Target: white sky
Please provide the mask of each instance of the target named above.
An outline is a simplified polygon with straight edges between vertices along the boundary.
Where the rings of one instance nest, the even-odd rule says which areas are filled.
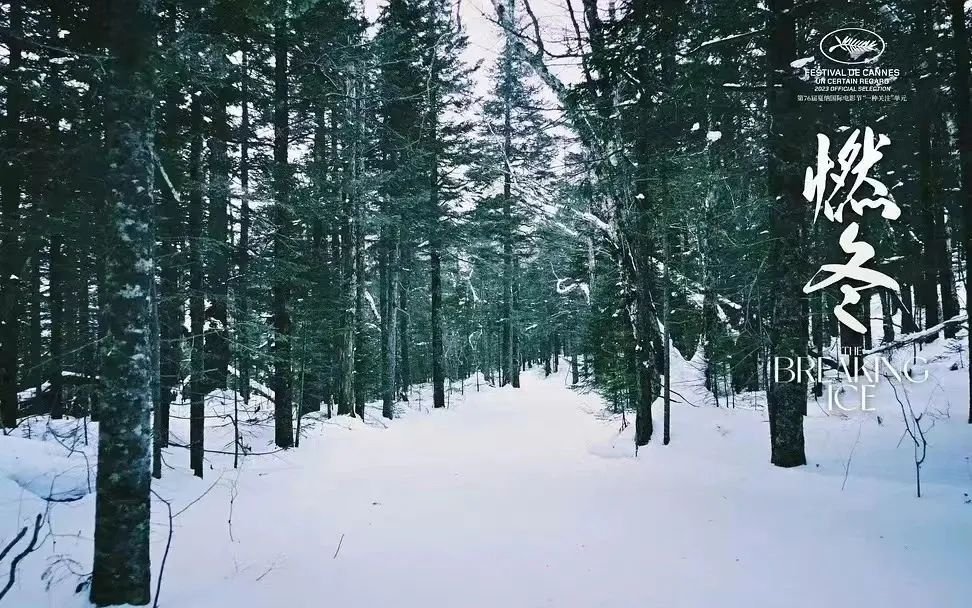
[[[488,69],[503,46],[498,26],[490,21],[496,15],[493,0],[450,0],[454,13],[458,5],[463,28],[469,39],[466,59],[470,64],[482,59],[483,67],[474,77],[476,82],[475,91],[477,96],[485,95],[489,88],[488,77]],[[559,50],[557,41],[563,39],[570,27],[564,0],[531,0],[531,6],[542,25],[545,40],[551,49]],[[365,15],[372,24],[388,0],[362,0]],[[570,66],[550,65],[551,69],[559,75],[570,80],[576,71]],[[522,11],[522,4],[518,3],[518,10]]]

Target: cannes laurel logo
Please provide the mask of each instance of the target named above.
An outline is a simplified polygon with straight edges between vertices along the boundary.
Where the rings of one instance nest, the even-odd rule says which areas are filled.
[[[884,53],[886,46],[884,39],[873,31],[861,28],[842,28],[833,31],[822,37],[819,44],[821,51],[825,57],[837,63],[848,65],[855,65],[873,63]]]

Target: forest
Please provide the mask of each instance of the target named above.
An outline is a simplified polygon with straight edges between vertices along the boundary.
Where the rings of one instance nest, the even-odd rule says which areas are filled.
[[[807,466],[813,436],[804,425],[826,388],[811,375],[780,378],[779,359],[816,361],[826,373],[856,377],[867,356],[937,357],[958,383],[949,403],[972,426],[968,317],[972,208],[972,109],[970,105],[970,7],[962,0],[492,0],[391,0],[361,4],[347,0],[4,0],[0,12],[0,414],[4,435],[29,438],[38,426],[92,430],[93,559],[78,588],[95,606],[159,603],[152,519],[162,506],[155,488],[182,469],[210,482],[213,458],[251,459],[300,452],[312,429],[342,419],[393,428],[408,409],[448,410],[479,390],[517,391],[532,378],[553,376],[629,430],[633,452],[680,442],[679,409],[734,408],[754,400],[767,417],[757,449],[767,469]],[[850,25],[881,33],[880,66],[896,69],[889,95],[851,101],[811,101],[816,68],[833,67],[821,36]],[[810,285],[828,265],[843,264],[858,244],[876,278],[856,278],[862,288]],[[42,528],[29,515],[22,536],[0,534],[0,567],[11,572],[0,602],[14,583],[21,547]],[[927,420],[900,400],[907,444],[927,448]],[[854,189],[836,210],[827,195],[845,179]],[[700,374],[692,393],[677,380],[689,361]],[[555,415],[538,434],[564,442]],[[270,444],[254,442],[250,428],[270,428]]]

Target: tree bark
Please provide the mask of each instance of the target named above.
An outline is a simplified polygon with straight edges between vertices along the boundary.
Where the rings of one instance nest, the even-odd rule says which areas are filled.
[[[770,0],[768,48],[767,52],[770,88],[768,103],[770,126],[768,154],[771,247],[768,258],[769,291],[771,300],[771,313],[769,325],[770,358],[781,357],[805,357],[807,353],[807,324],[802,286],[804,263],[803,241],[806,234],[806,215],[801,196],[803,168],[800,164],[801,133],[797,108],[796,76],[791,64],[796,58],[796,29],[793,0]],[[767,393],[771,446],[771,463],[784,468],[806,464],[803,427],[803,413],[806,407],[807,387],[803,381],[779,382],[771,373]]]
[[[441,312],[442,302],[441,277],[441,264],[439,244],[435,243],[430,251],[431,291],[432,368],[433,396],[433,404],[435,408],[445,407],[443,357],[444,359]]]
[[[286,1],[274,23],[274,38],[273,47],[275,63],[274,69],[273,148],[275,202],[273,216],[275,227],[272,244],[275,269],[272,290],[273,328],[273,344],[271,350],[274,366],[271,379],[274,396],[275,442],[278,447],[288,448],[293,446],[293,418],[291,398],[291,366],[290,339],[291,330],[289,270],[286,261],[291,218],[289,207],[290,182],[289,153],[289,97]]]
[[[65,352],[65,305],[64,296],[66,288],[67,262],[65,251],[66,246],[63,231],[63,217],[62,206],[56,188],[52,187],[51,192],[50,210],[52,223],[52,230],[49,243],[49,298],[50,322],[50,347],[51,363],[49,367],[51,387],[51,399],[50,414],[53,419],[63,418],[63,372]]]
[[[182,278],[183,254],[180,250],[185,244],[185,227],[180,196],[184,185],[182,161],[177,153],[181,143],[179,133],[182,117],[180,106],[182,99],[182,90],[173,78],[166,88],[164,104],[164,124],[161,134],[159,161],[171,184],[163,184],[160,190],[160,247],[159,251],[160,283],[159,287],[160,331],[160,402],[158,415],[155,420],[160,447],[168,446],[170,409],[182,380],[182,343],[185,308]],[[176,34],[174,8],[165,35],[167,42],[175,41]]]
[[[662,355],[664,363],[663,371],[664,375],[663,396],[663,445],[668,445],[670,441],[671,393],[671,369],[670,354],[671,350],[670,323],[670,294],[671,290],[670,277],[671,252],[667,210],[662,215],[663,260],[664,266],[661,280],[662,298],[663,351]]]
[[[246,405],[250,397],[250,379],[251,359],[247,339],[250,310],[249,290],[250,286],[250,242],[251,212],[249,202],[250,151],[249,140],[251,136],[249,82],[249,51],[248,44],[244,38],[241,53],[241,86],[240,159],[239,166],[241,197],[240,204],[239,235],[237,254],[238,277],[235,298],[238,308],[237,327],[235,339],[241,346],[237,351],[237,390]]]
[[[398,320],[399,333],[398,344],[400,356],[399,367],[399,391],[401,399],[408,402],[411,384],[410,340],[408,304],[408,294],[412,269],[412,261],[410,249],[403,245],[403,250],[400,256],[402,260],[400,274]]]
[[[207,389],[225,388],[230,358],[230,347],[228,333],[228,294],[229,272],[228,207],[230,200],[230,161],[227,150],[230,133],[225,89],[219,88],[211,101],[212,122],[209,143],[210,165],[209,183],[208,230],[210,258],[207,265],[207,295],[209,302],[206,312],[206,336],[205,340]]]
[[[396,399],[397,377],[396,371],[398,351],[397,343],[398,331],[397,327],[399,251],[399,237],[398,224],[401,218],[392,218],[392,224],[387,229],[385,272],[384,301],[384,328],[383,337],[385,341],[383,351],[384,355],[382,413],[383,417],[390,419],[394,418],[394,407]]]
[[[918,58],[919,75],[915,80],[915,98],[917,123],[917,159],[919,178],[919,215],[918,220],[922,243],[922,261],[915,297],[925,313],[925,328],[934,327],[940,323],[938,292],[939,269],[942,263],[938,256],[940,246],[936,242],[935,209],[938,205],[939,194],[936,190],[936,181],[932,172],[931,131],[931,117],[937,102],[926,49],[930,42],[928,7],[927,3],[916,3],[917,13],[915,17],[914,50]],[[938,338],[937,333],[929,336],[928,341]]]
[[[954,91],[960,165],[960,199],[962,203],[964,226],[963,243],[966,267],[965,298],[967,310],[972,302],[972,274],[969,273],[972,256],[972,107],[970,107],[970,72],[969,41],[963,0],[949,0],[956,69]],[[972,329],[968,332],[969,342],[967,353],[972,353]],[[972,391],[970,391],[969,423],[972,424]],[[972,388],[972,365],[967,365],[969,376],[969,384]]]
[[[205,377],[204,337],[205,293],[202,249],[203,245],[202,154],[202,132],[203,124],[202,107],[199,93],[194,93],[190,105],[189,197],[188,204],[189,267],[190,363],[189,395],[190,399],[190,466],[196,477],[203,477],[205,415],[205,398],[207,391]]]
[[[94,551],[90,599],[97,606],[122,604],[143,605],[149,603],[151,575],[149,551],[152,381],[154,374],[152,349],[154,261],[153,206],[153,110],[154,106],[152,56],[156,45],[155,32],[156,9],[154,0],[110,3],[109,16],[111,55],[107,100],[109,168],[107,178],[111,219],[107,265],[107,333],[103,345],[104,398],[99,435]]]
[[[23,103],[22,66],[23,51],[19,41],[23,36],[23,0],[10,0],[8,12],[10,29],[12,36],[9,46],[6,75],[6,114],[4,140],[7,161],[0,179],[0,249],[3,253],[0,257],[0,423],[6,428],[16,428],[18,413],[18,379],[20,292],[19,274],[22,270],[20,231],[22,165],[21,152],[21,116]]]

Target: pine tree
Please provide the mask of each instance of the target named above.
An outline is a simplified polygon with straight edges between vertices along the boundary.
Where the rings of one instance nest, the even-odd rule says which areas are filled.
[[[426,0],[426,23],[422,38],[425,48],[423,59],[428,77],[424,100],[426,113],[421,145],[427,189],[425,206],[420,213],[429,235],[428,246],[430,266],[430,292],[431,374],[434,408],[445,407],[445,365],[442,273],[443,261],[451,234],[450,207],[458,196],[459,183],[454,174],[456,167],[466,160],[467,149],[465,137],[472,128],[468,122],[450,116],[462,116],[469,103],[468,97],[470,68],[461,63],[461,54],[467,43],[465,36],[453,21],[447,6],[440,0]]]
[[[796,101],[796,76],[790,64],[797,59],[796,22],[792,0],[773,0],[770,4],[770,33],[767,41],[768,81],[773,85],[769,93],[768,107],[771,123],[768,151],[770,223],[771,249],[768,257],[772,300],[769,324],[771,361],[776,357],[805,357],[808,340],[806,310],[801,284],[805,266],[802,239],[806,233],[806,212],[802,205],[800,174],[799,170],[801,133]],[[770,421],[771,459],[773,464],[783,467],[806,465],[802,419],[806,409],[807,389],[803,378],[785,382],[770,375],[767,397]]]
[[[552,125],[545,115],[538,88],[530,79],[527,67],[516,50],[511,31],[515,24],[522,26],[514,3],[508,1],[500,19],[506,30],[503,49],[490,75],[494,87],[483,108],[483,124],[479,126],[480,145],[475,152],[474,181],[478,190],[485,190],[486,196],[479,201],[470,225],[484,234],[475,235],[486,243],[498,243],[501,247],[499,262],[494,262],[490,252],[483,250],[478,255],[486,257],[478,271],[483,274],[497,274],[491,269],[494,264],[500,267],[501,309],[499,320],[501,327],[500,384],[518,386],[521,360],[516,347],[521,329],[517,320],[523,314],[514,304],[514,294],[518,289],[519,280],[515,270],[528,245],[522,233],[529,218],[547,195],[552,176],[549,168],[553,158],[554,142],[551,133]]]
[[[972,300],[972,283],[969,279],[970,258],[972,260],[972,106],[969,93],[970,81],[970,69],[969,46],[964,5],[961,0],[950,0],[949,4],[955,61],[955,76],[954,99],[958,130],[958,145],[959,167],[961,184],[960,199],[963,211],[964,231],[963,247],[966,267],[965,295],[966,307]],[[970,397],[969,423],[972,424],[972,397]],[[968,352],[972,352],[972,331],[970,331]],[[972,387],[972,365],[969,365],[969,380]]]
[[[21,152],[22,148],[21,119],[24,104],[21,68],[23,61],[23,2],[14,0],[9,4],[8,13],[10,37],[6,79],[6,112],[4,128],[4,149],[5,157],[3,175],[0,179],[0,247],[5,253],[0,258],[0,417],[5,428],[16,428],[18,412],[18,364],[20,337],[19,319],[21,305],[19,273],[23,274],[23,263],[19,236],[21,232],[21,189],[22,173]]]
[[[289,92],[290,87],[288,66],[289,46],[289,25],[286,2],[282,4],[274,17],[273,48],[274,57],[273,140],[273,180],[274,196],[273,219],[274,227],[273,240],[273,260],[275,267],[272,289],[273,369],[271,382],[274,398],[275,442],[278,447],[288,448],[293,445],[293,432],[291,346],[292,331],[290,305],[292,286],[288,274],[288,264],[291,228],[289,147],[290,143]]]
[[[124,604],[143,605],[149,603],[151,578],[149,550],[152,382],[158,371],[153,368],[152,339],[155,254],[154,215],[154,69],[156,4],[150,0],[134,3],[112,3],[109,15],[111,60],[107,93],[109,171],[107,176],[111,213],[110,245],[106,276],[108,329],[103,350],[104,398],[99,436],[93,570],[90,597],[97,606]]]

